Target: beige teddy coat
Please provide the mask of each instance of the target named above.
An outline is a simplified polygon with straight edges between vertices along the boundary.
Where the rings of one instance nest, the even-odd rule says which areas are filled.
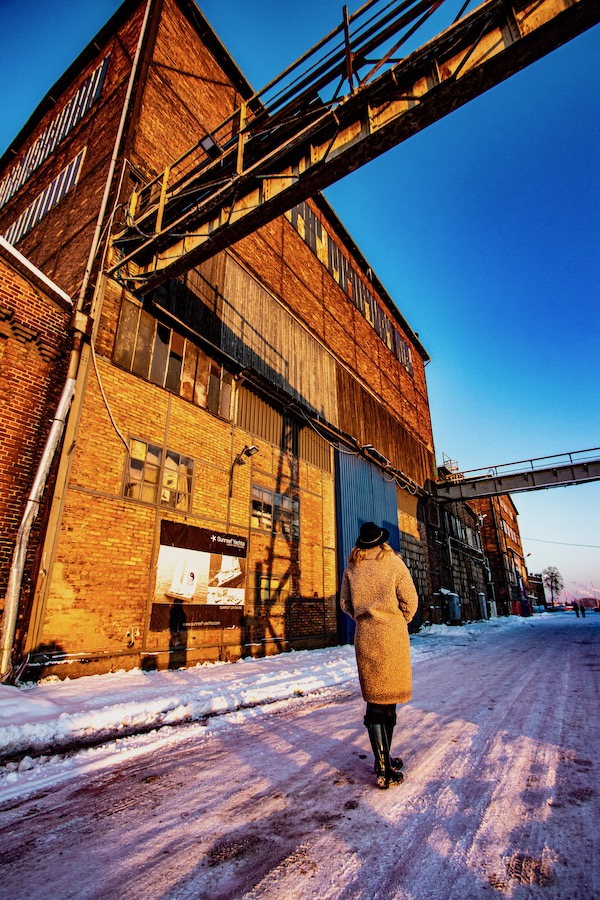
[[[388,553],[377,560],[380,546],[368,551],[368,556],[356,565],[349,564],[343,574],[340,598],[341,608],[356,621],[355,649],[360,685],[365,702],[383,704],[405,703],[412,698],[412,679],[408,625],[417,611],[418,597],[408,568],[396,553]]]

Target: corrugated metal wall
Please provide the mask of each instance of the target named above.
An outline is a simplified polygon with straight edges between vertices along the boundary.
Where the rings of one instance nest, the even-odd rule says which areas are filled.
[[[236,422],[240,427],[254,436],[258,437],[278,447],[282,445],[283,433],[283,417],[279,411],[242,385],[238,389]]]
[[[268,381],[320,414],[330,423],[351,435],[361,444],[371,444],[398,468],[420,485],[435,477],[433,452],[326,351],[324,347],[241,266],[227,254],[220,254],[200,267],[187,273],[183,281],[172,281],[155,292],[153,300],[237,360],[241,366],[253,369]],[[301,456],[330,471],[329,449],[306,431],[300,435]],[[272,430],[278,427],[273,419],[266,431],[256,431],[275,444],[279,441]],[[257,426],[253,424],[248,430],[253,432]],[[251,415],[258,415],[256,408]]]
[[[434,479],[434,454],[420,441],[374,397],[367,391],[342,367],[337,368],[339,429],[352,435],[361,445],[371,444],[398,468],[420,485],[424,485],[427,479]]]
[[[386,480],[382,471],[361,457],[337,451],[335,455],[337,517],[338,549],[338,564],[340,580],[349,554],[356,541],[361,525],[367,521],[373,521],[390,530],[389,544],[397,551],[401,550],[396,491],[396,482]],[[354,622],[340,610],[339,625],[340,640],[344,643],[352,642],[354,631]]]
[[[321,437],[312,430],[312,428],[306,426],[300,428],[298,445],[300,458],[308,462],[326,472],[332,472],[333,468],[333,448]]]
[[[231,257],[227,257],[223,290],[221,347],[229,354],[317,412],[336,426],[338,421],[336,379],[336,364],[321,344]]]
[[[285,423],[282,413],[252,391],[242,385],[238,390],[236,423],[247,432],[279,447],[283,446],[284,439],[290,439],[290,429],[295,429],[296,434],[291,441],[297,447],[298,457],[326,472],[331,472],[333,468],[333,451],[330,445],[308,426],[303,426],[289,416]]]

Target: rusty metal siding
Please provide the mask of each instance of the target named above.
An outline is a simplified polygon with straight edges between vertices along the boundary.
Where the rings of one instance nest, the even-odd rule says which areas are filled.
[[[249,433],[279,447],[291,442],[292,446],[297,446],[299,458],[324,471],[331,473],[333,469],[333,451],[330,445],[309,427],[303,426],[289,416],[285,417],[276,409],[256,394],[242,385],[238,390],[236,424]],[[290,431],[296,432],[293,436]]]
[[[283,431],[283,417],[278,411],[255,394],[242,386],[238,390],[236,424],[240,427],[254,436],[262,439],[276,446],[281,446]]]
[[[333,469],[333,448],[321,436],[317,434],[309,427],[301,427],[299,435],[299,457],[307,462],[324,471],[331,473]]]
[[[337,426],[336,364],[324,347],[244,269],[232,258],[228,256],[223,287],[221,346],[224,351],[239,361],[241,365],[251,368],[293,397],[323,416],[330,422]]]
[[[427,479],[434,479],[434,460],[433,455],[424,444],[415,437],[402,422],[395,417],[374,397],[367,391],[344,369],[337,366],[339,428],[354,437],[360,445],[371,444],[391,462],[393,466],[399,469],[420,485],[424,485]]]

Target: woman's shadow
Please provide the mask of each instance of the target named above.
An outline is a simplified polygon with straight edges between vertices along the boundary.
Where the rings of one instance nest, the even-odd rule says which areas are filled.
[[[184,667],[187,661],[187,618],[183,604],[183,598],[174,598],[169,615],[169,628],[170,632],[169,649],[170,650],[168,669],[178,669]]]

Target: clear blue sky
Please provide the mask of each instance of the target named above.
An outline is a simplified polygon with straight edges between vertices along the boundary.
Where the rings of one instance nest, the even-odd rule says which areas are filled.
[[[600,115],[600,27],[596,27],[327,190],[325,194],[432,357],[427,373],[438,462],[445,454],[467,469],[600,446],[599,360],[600,340]],[[114,0],[0,0],[0,26],[7,40],[0,61],[2,96],[0,151],[9,144],[49,88],[120,4]],[[201,8],[256,90],[339,23],[342,0],[305,0],[301,5],[279,0],[199,0]],[[569,588],[600,589],[600,484],[514,495],[529,571],[557,565]]]

